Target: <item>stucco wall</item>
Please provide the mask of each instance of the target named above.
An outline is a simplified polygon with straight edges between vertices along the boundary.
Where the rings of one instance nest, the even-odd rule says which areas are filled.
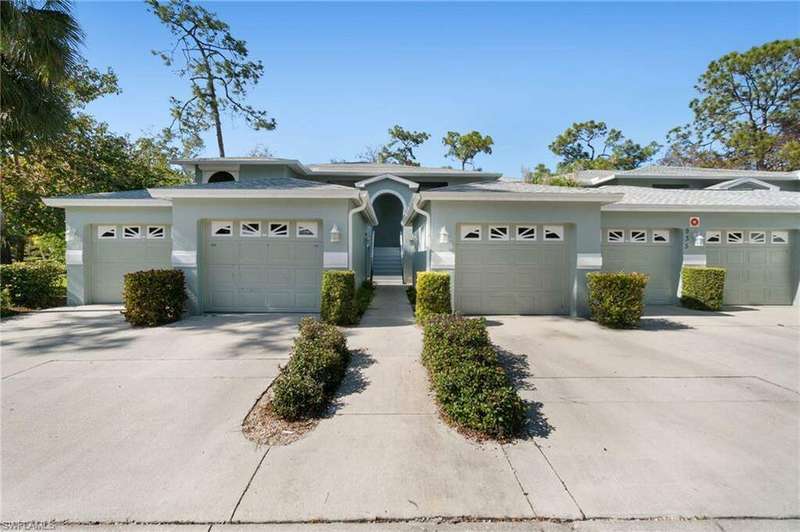
[[[357,288],[366,279],[369,269],[369,260],[370,256],[368,247],[372,226],[359,214],[353,215],[353,255],[352,268],[355,273]]]

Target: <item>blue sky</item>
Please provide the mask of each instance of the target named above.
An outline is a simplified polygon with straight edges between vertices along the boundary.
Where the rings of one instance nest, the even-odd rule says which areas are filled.
[[[556,162],[547,147],[554,137],[574,121],[603,120],[637,142],[664,141],[666,131],[691,119],[688,104],[694,93],[693,84],[710,61],[730,51],[746,49],[771,40],[797,37],[800,29],[799,3],[639,3],[603,4],[479,3],[447,4],[209,2],[204,5],[230,24],[234,36],[247,41],[252,57],[263,61],[267,73],[249,98],[250,104],[268,109],[279,122],[276,131],[250,131],[241,120],[225,119],[226,154],[242,156],[261,143],[278,156],[297,158],[307,163],[353,158],[367,146],[386,142],[386,130],[394,124],[431,133],[433,137],[418,151],[418,160],[427,165],[457,164],[444,158],[441,138],[448,130],[465,131],[476,129],[495,138],[494,154],[477,158],[479,167],[517,177],[521,166]],[[75,12],[87,35],[84,55],[93,67],[111,66],[118,74],[123,93],[91,104],[89,111],[117,131],[136,135],[168,125],[168,97],[188,95],[188,86],[149,52],[170,46],[170,34],[141,3],[85,3],[76,4]],[[216,156],[216,146],[209,132],[204,155]]]

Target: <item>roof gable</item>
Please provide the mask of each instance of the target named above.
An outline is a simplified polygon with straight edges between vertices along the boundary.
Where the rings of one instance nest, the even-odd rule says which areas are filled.
[[[390,174],[383,174],[356,182],[355,185],[358,188],[365,188],[367,185],[384,180],[390,180],[407,186],[412,190],[417,190],[419,186],[418,183]]]
[[[722,182],[705,188],[709,190],[729,190],[737,188],[743,185],[752,185],[754,188],[766,190],[780,190],[780,187],[752,177],[743,177],[740,178]]]

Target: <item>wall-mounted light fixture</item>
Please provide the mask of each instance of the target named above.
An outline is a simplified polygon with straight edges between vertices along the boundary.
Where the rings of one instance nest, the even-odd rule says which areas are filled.
[[[330,232],[330,242],[334,243],[340,241],[341,234],[336,224],[334,224],[331,229]]]
[[[698,234],[695,236],[694,245],[696,247],[704,247],[704,242],[705,238],[702,234]]]
[[[449,235],[445,227],[443,226],[442,226],[439,237],[439,242],[442,244],[447,244],[449,240]]]

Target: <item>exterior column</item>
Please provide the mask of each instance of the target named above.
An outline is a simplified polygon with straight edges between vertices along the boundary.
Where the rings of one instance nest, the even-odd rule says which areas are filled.
[[[90,248],[87,244],[91,242],[91,225],[75,225],[68,210],[66,216],[66,230],[65,234],[66,246],[65,260],[66,264],[67,286],[67,305],[75,306],[88,304],[90,295],[88,290],[90,275],[89,254]]]
[[[682,294],[682,271],[684,267],[705,267],[707,263],[706,249],[704,243],[704,232],[699,229],[684,228],[682,235],[682,257],[681,270],[679,274],[678,282],[677,297],[680,298]]]
[[[602,233],[599,207],[596,214],[589,220],[582,224],[567,226],[570,241],[574,242],[573,250],[575,259],[575,272],[570,303],[570,316],[588,317],[590,313],[587,299],[588,295],[587,280],[587,274],[596,271],[601,271],[603,263],[602,256]]]
[[[180,270],[184,273],[185,283],[187,294],[187,311],[191,314],[200,314],[202,310],[202,304],[200,298],[200,286],[198,270],[198,239],[199,235],[197,219],[173,204],[172,246],[171,261],[173,268]]]

